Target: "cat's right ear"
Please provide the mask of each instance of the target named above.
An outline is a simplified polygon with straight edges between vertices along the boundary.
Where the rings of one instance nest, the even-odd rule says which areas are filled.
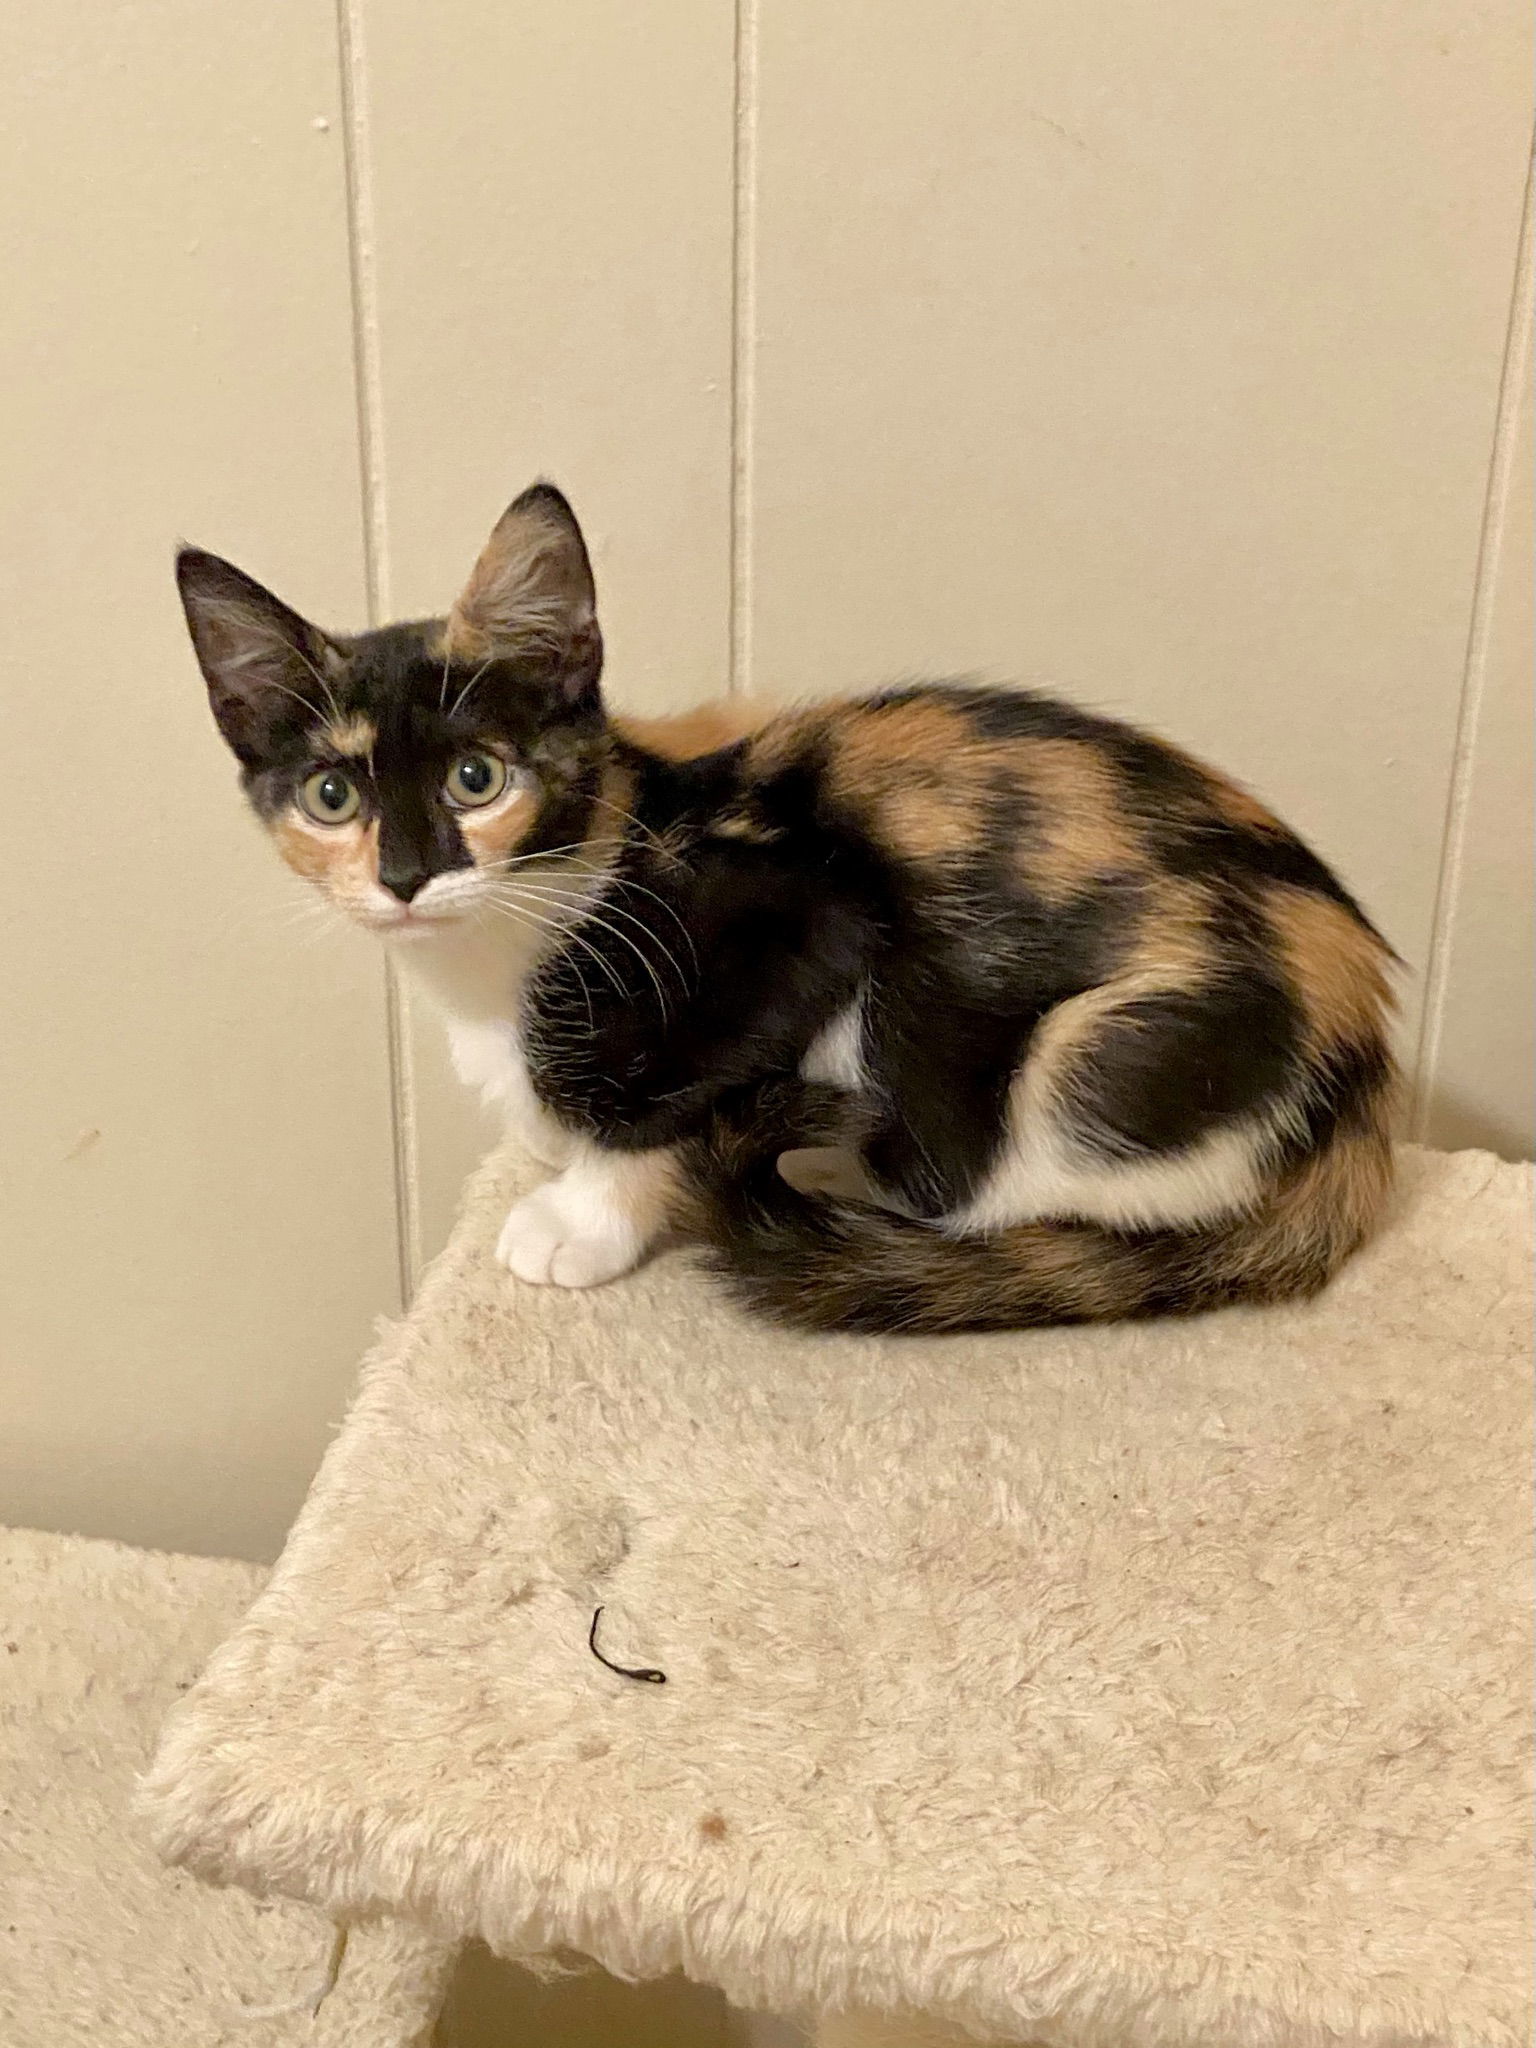
[[[224,559],[195,547],[182,547],[176,558],[176,577],[188,628],[208,689],[211,710],[227,743],[245,767],[260,768],[270,757],[273,739],[280,728],[325,721],[330,680],[341,659],[330,640],[260,584]]]
[[[447,621],[446,646],[463,660],[477,662],[497,657],[520,661],[549,675],[568,707],[596,704],[603,657],[592,569],[582,532],[570,504],[554,485],[540,480],[515,499],[497,523]]]

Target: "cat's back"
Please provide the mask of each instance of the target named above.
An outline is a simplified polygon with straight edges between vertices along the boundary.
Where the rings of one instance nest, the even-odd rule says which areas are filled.
[[[1262,983],[1316,1049],[1366,1046],[1383,1065],[1392,954],[1338,878],[1275,813],[1242,786],[1158,736],[1034,690],[937,681],[785,708],[736,699],[632,730],[639,744],[700,769],[707,795],[704,834],[794,865],[790,842],[824,831],[854,835],[896,880],[896,896],[916,923],[948,927],[974,965],[1035,961],[1042,994],[1125,975],[1193,991]]]
[[[665,720],[625,722],[640,743],[680,761],[723,750],[732,760],[734,789],[771,807],[776,791],[790,785],[799,800],[813,786],[822,814],[851,822],[895,862],[942,880],[967,870],[1028,891],[1046,907],[1070,901],[1101,882],[1155,877],[1298,886],[1360,914],[1336,877],[1258,796],[1161,737],[1039,691],[933,681],[796,706],[732,699]]]

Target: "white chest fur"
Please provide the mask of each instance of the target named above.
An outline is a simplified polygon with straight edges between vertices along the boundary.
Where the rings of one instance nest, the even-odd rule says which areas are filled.
[[[535,958],[532,948],[501,928],[470,928],[439,932],[396,949],[394,956],[408,981],[443,1018],[452,1062],[460,1081],[477,1091],[489,1109],[545,1164],[561,1165],[569,1150],[569,1139],[534,1094],[518,1029],[524,987]]]

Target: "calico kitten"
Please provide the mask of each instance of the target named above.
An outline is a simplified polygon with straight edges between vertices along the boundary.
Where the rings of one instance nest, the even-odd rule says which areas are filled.
[[[226,561],[192,548],[178,557],[179,590],[219,727],[240,763],[245,791],[290,866],[388,944],[445,1015],[458,1071],[500,1106],[556,1176],[511,1209],[497,1254],[521,1280],[583,1287],[623,1273],[670,1227],[703,1242],[746,1300],[794,1325],[934,1331],[1159,1314],[1313,1293],[1364,1238],[1380,1213],[1390,1180],[1389,950],[1335,876],[1255,798],[1166,743],[1035,693],[939,683],[779,711],[732,701],[668,721],[610,718],[598,693],[603,652],[588,554],[565,498],[538,483],[504,513],[450,616],[344,638],[319,631]]]

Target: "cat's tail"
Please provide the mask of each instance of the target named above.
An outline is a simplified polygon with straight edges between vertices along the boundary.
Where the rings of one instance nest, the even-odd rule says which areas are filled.
[[[1383,1128],[1338,1141],[1313,1156],[1255,1213],[1202,1228],[1122,1231],[1091,1223],[1033,1221],[983,1236],[959,1236],[881,1208],[798,1190],[783,1179],[776,1162],[783,1151],[834,1143],[847,1136],[836,1092],[786,1080],[754,1088],[717,1110],[710,1132],[683,1148],[685,1231],[707,1247],[714,1265],[745,1305],[793,1328],[898,1333],[999,1329],[1189,1313],[1240,1301],[1273,1301],[1315,1293],[1370,1230],[1391,1182],[1390,1148]]]

